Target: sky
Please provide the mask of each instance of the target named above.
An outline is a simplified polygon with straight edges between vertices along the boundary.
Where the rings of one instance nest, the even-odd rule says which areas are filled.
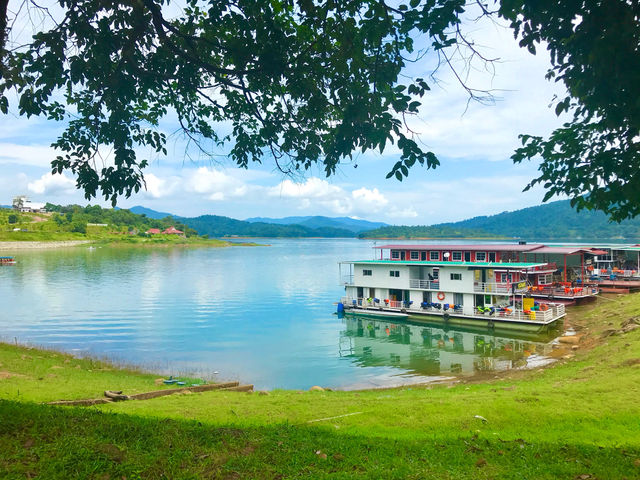
[[[528,182],[536,176],[537,164],[532,162],[514,165],[509,157],[519,145],[518,134],[547,135],[567,119],[556,117],[551,105],[555,96],[564,95],[562,86],[544,79],[549,64],[548,54],[541,48],[536,57],[518,47],[510,29],[486,20],[477,23],[467,19],[465,29],[486,56],[499,59],[488,72],[479,63],[467,73],[467,84],[483,90],[492,90],[495,101],[489,104],[470,101],[448,68],[437,71],[438,83],[430,82],[432,90],[423,97],[420,113],[411,120],[411,128],[418,133],[420,142],[438,156],[442,166],[432,171],[416,165],[402,183],[385,177],[399,157],[397,150],[390,148],[383,153],[369,152],[355,156],[357,168],[351,163],[340,166],[335,176],[327,178],[321,170],[312,170],[303,178],[290,178],[277,171],[269,162],[246,169],[235,168],[231,160],[206,158],[190,150],[181,135],[170,135],[166,156],[152,156],[150,166],[145,169],[146,190],[118,201],[118,207],[127,208],[138,205],[182,216],[213,214],[236,218],[302,216],[306,215],[347,216],[398,225],[427,225],[498,213],[540,204],[545,192],[539,187],[523,193]],[[37,202],[111,205],[99,198],[88,201],[75,187],[75,180],[70,173],[51,175],[50,163],[57,153],[49,146],[63,130],[63,125],[41,118],[27,118],[16,115],[14,106],[9,115],[0,115],[0,204],[10,205],[14,195],[26,195]],[[428,56],[412,65],[406,74],[428,78],[435,58]],[[174,130],[169,119],[160,127],[169,132]],[[139,154],[146,159],[150,153],[142,150]]]

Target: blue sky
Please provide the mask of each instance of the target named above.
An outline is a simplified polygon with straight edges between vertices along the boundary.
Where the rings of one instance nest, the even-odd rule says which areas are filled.
[[[219,157],[214,160],[197,155],[185,156],[186,144],[180,136],[170,137],[167,157],[153,157],[146,171],[147,190],[127,199],[123,198],[117,204],[123,208],[138,205],[186,216],[217,214],[241,219],[254,216],[280,217],[294,215],[350,216],[394,224],[429,224],[497,213],[539,204],[545,192],[539,188],[523,193],[523,188],[536,174],[537,165],[533,162],[514,166],[509,157],[519,144],[518,133],[545,135],[561,124],[550,106],[554,96],[564,94],[561,86],[544,80],[549,55],[541,50],[536,57],[518,47],[510,29],[488,22],[466,23],[469,33],[488,56],[500,58],[490,73],[477,64],[468,73],[467,83],[480,89],[493,89],[496,101],[490,105],[471,103],[448,69],[440,69],[437,74],[438,82],[424,98],[420,114],[411,120],[411,128],[419,134],[420,141],[440,158],[441,166],[433,171],[416,166],[404,182],[384,178],[399,156],[392,147],[381,154],[373,152],[356,156],[357,169],[351,164],[342,165],[335,176],[327,179],[321,170],[312,171],[302,178],[288,178],[275,170],[272,164],[254,165],[248,170],[234,168],[232,162]],[[61,125],[38,118],[21,118],[14,114],[0,117],[0,204],[9,204],[14,195],[27,194],[35,201],[58,203],[89,203],[75,188],[75,181],[70,174],[51,175],[49,165],[56,152],[49,147],[61,130]],[[433,57],[428,57],[412,66],[409,74],[427,78],[433,65]],[[170,132],[175,128],[169,119],[162,128]],[[90,203],[106,204],[98,198]]]

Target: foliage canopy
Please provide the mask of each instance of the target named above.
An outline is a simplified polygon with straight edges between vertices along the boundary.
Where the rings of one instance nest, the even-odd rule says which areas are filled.
[[[387,176],[402,180],[416,163],[435,169],[439,162],[434,153],[420,148],[403,117],[417,113],[429,85],[421,78],[411,79],[401,76],[419,34],[428,37],[427,46],[440,53],[460,45],[476,50],[460,32],[460,16],[471,7],[462,0],[411,0],[390,5],[381,0],[189,0],[179,12],[169,0],[56,0],[63,14],[53,27],[36,33],[28,46],[5,49],[8,0],[0,0],[0,111],[8,112],[10,89],[18,93],[18,113],[68,121],[64,132],[53,145],[62,153],[52,163],[53,172],[72,171],[88,199],[100,194],[115,203],[118,197],[138,191],[144,184],[142,172],[149,159],[139,158],[136,147],[165,153],[167,137],[157,128],[162,117],[175,115],[185,135],[208,155],[211,147],[229,146],[229,157],[242,167],[271,158],[282,172],[293,173],[321,165],[328,177],[357,151],[380,150],[395,142],[401,155]],[[540,174],[527,188],[542,183],[548,192],[545,201],[557,194],[570,196],[575,207],[602,209],[615,221],[640,214],[640,54],[640,4],[623,0],[570,0],[559,2],[500,0],[497,12],[476,1],[484,15],[499,15],[509,21],[521,45],[533,53],[545,41],[553,62],[547,77],[564,83],[569,94],[555,103],[556,113],[571,112],[574,118],[547,138],[522,134],[523,146],[512,155],[515,162],[541,157]],[[109,161],[98,166],[104,148],[113,150]]]
[[[101,194],[115,203],[118,196],[140,190],[143,180],[141,171],[149,161],[137,157],[135,148],[141,146],[165,153],[166,136],[156,129],[161,118],[175,113],[184,133],[191,139],[207,139],[217,145],[231,144],[229,155],[242,168],[271,155],[282,172],[304,171],[319,162],[330,176],[341,160],[350,158],[355,150],[383,149],[390,143],[396,143],[402,155],[389,174],[401,180],[416,162],[431,168],[439,164],[433,152],[422,151],[401,119],[403,115],[416,113],[420,103],[416,99],[430,88],[422,78],[399,83],[399,76],[414,45],[410,33],[416,29],[428,33],[436,50],[456,42],[449,32],[459,22],[458,15],[463,12],[464,0],[434,0],[420,7],[416,0],[395,9],[378,0],[329,0],[318,4],[310,0],[187,1],[184,10],[169,20],[165,0],[137,0],[132,2],[81,0],[58,0],[65,16],[54,28],[36,33],[28,47],[4,52],[5,69],[0,86],[0,109],[8,111],[7,89],[17,89],[19,113],[69,121],[67,128],[53,145],[63,153],[52,162],[53,172],[72,171],[88,198]],[[96,162],[104,145],[113,149],[113,163],[98,169]],[[231,133],[222,134],[221,123],[231,124]]]

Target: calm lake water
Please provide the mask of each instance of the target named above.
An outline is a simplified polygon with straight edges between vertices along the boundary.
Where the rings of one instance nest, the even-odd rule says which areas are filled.
[[[0,316],[0,338],[5,341],[34,344],[72,352],[78,355],[94,355],[175,375],[190,373],[218,379],[234,379],[266,389],[281,388],[306,389],[315,384],[335,388],[363,388],[404,384],[481,371],[522,367],[544,362],[550,338],[512,338],[490,334],[488,330],[468,331],[442,328],[438,326],[401,324],[337,317],[335,303],[345,291],[339,284],[337,261],[373,258],[373,242],[345,239],[265,240],[269,247],[240,247],[217,249],[76,248],[63,250],[6,252],[15,255],[19,263],[13,267],[0,267],[0,296],[3,306]]]

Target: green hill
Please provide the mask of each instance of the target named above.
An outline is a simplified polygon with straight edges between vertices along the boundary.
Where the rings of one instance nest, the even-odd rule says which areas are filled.
[[[208,235],[212,237],[231,236],[231,235],[257,237],[323,237],[327,238],[344,237],[355,237],[355,232],[342,228],[329,227],[313,228],[301,225],[288,225],[257,222],[250,222],[242,221],[223,216],[209,215],[204,215],[199,217],[189,218],[180,218],[181,222],[196,230],[202,235]]]
[[[576,212],[567,200],[488,216],[480,216],[457,222],[443,223],[430,226],[400,226],[386,227],[362,233],[359,238],[487,238],[514,237],[530,240],[542,239],[547,240],[619,240],[638,241],[640,237],[640,218],[625,221],[619,224],[610,222],[604,213],[597,211],[586,211]]]

